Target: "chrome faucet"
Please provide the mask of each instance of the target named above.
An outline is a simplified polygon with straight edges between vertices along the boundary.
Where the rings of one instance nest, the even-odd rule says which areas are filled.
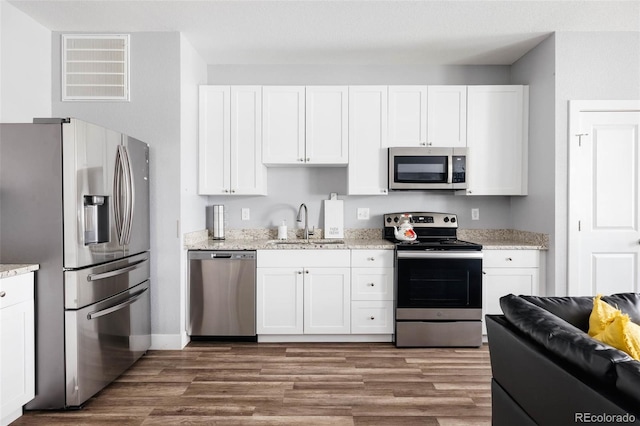
[[[305,219],[304,232],[303,236],[305,240],[308,240],[310,235],[311,235],[315,234],[314,233],[313,229],[310,233],[308,226],[308,212],[306,204],[302,203],[299,207],[299,208],[296,219],[297,222],[302,222],[302,210],[304,207]]]

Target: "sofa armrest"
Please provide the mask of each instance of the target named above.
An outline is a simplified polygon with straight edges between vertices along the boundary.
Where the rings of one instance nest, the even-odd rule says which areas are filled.
[[[623,394],[633,401],[636,407],[640,407],[640,362],[633,360],[633,361],[618,363],[616,366],[617,379],[616,386]]]

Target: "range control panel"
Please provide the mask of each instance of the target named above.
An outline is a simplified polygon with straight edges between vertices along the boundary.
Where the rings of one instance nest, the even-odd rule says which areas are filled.
[[[458,228],[457,214],[447,213],[421,212],[405,212],[403,213],[392,213],[384,215],[384,226],[389,227],[398,226],[402,221],[403,217],[409,216],[409,219],[414,228]]]

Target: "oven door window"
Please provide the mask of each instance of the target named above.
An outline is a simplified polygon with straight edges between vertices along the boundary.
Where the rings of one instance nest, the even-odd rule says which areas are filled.
[[[448,183],[448,156],[394,156],[394,181],[397,183]]]
[[[481,308],[482,280],[481,269],[482,261],[478,259],[398,259],[397,296],[397,308]]]

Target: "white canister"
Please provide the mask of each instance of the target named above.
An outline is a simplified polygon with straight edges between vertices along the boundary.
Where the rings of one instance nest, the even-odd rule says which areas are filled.
[[[286,222],[284,219],[279,227],[278,225],[278,236],[277,238],[281,240],[286,240],[287,238],[287,227]]]

